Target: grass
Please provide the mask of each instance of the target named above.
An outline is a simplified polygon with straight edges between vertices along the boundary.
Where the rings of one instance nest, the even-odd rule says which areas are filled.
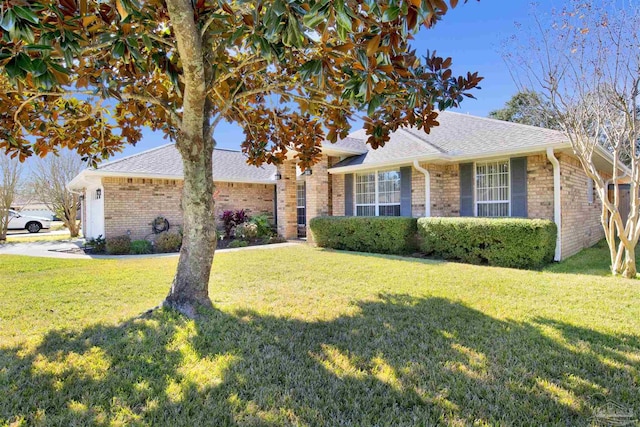
[[[534,272],[382,256],[327,251],[302,247],[216,254],[210,290],[216,309],[193,322],[164,310],[142,319],[136,316],[159,302],[167,292],[177,260],[173,258],[126,260],[60,260],[0,255],[0,425],[406,425],[587,425],[603,421],[593,415],[605,416],[610,401],[640,417],[640,282],[580,273],[577,266],[594,264],[577,258],[541,272]],[[583,255],[595,259],[595,252]]]

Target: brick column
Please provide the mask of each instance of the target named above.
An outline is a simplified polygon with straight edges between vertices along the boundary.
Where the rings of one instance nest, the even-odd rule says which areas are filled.
[[[329,164],[327,155],[323,155],[320,161],[312,167],[312,174],[306,177],[306,211],[307,233],[307,241],[313,244],[313,237],[309,226],[311,219],[320,216],[326,216],[330,214],[330,179],[328,171]]]
[[[295,161],[290,160],[286,160],[282,165],[278,166],[278,172],[281,176],[276,185],[277,191],[277,224],[278,234],[286,239],[297,239],[297,213],[296,190],[296,166]]]

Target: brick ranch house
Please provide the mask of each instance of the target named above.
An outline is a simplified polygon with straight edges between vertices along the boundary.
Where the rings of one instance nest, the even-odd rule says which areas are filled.
[[[305,173],[300,173],[293,158],[276,167],[268,165],[259,168],[247,165],[241,152],[216,149],[213,156],[216,209],[214,213],[218,219],[224,209],[245,209],[252,215],[265,213],[276,223],[279,234],[288,239],[304,236],[309,219],[322,215],[345,216],[470,216],[539,218],[553,220],[559,228],[556,260],[565,259],[605,237],[600,224],[601,206],[592,182],[585,174],[562,133],[547,129],[450,112],[441,112],[438,119],[440,125],[427,134],[407,127],[396,131],[384,147],[373,150],[365,143],[366,135],[362,129],[335,144],[325,143],[320,162]],[[172,226],[181,224],[180,200],[182,185],[182,163],[175,146],[171,144],[85,170],[69,183],[69,189],[84,193],[83,224],[86,237],[129,235],[134,239],[151,236],[151,221],[158,216],[166,217]],[[611,170],[610,156],[602,149],[594,155],[597,166],[603,171]]]

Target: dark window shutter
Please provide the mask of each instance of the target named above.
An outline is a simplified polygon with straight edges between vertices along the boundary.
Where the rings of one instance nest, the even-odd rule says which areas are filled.
[[[400,215],[404,217],[412,217],[412,167],[400,167],[401,193],[401,198]]]
[[[474,167],[473,163],[465,163],[459,165],[460,171],[460,216],[474,216]]]
[[[527,217],[527,157],[520,157],[510,159],[511,189],[511,217]]]
[[[344,178],[345,180],[344,185],[345,185],[344,189],[345,193],[345,216],[354,216],[354,194],[353,196],[354,188],[354,178],[353,174],[345,174]]]

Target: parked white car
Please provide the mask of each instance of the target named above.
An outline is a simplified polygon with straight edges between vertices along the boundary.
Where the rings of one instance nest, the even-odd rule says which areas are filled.
[[[9,215],[8,230],[26,230],[30,233],[38,233],[42,229],[49,229],[51,224],[51,220],[46,218],[41,217],[21,215],[20,213],[13,210],[9,210]]]

